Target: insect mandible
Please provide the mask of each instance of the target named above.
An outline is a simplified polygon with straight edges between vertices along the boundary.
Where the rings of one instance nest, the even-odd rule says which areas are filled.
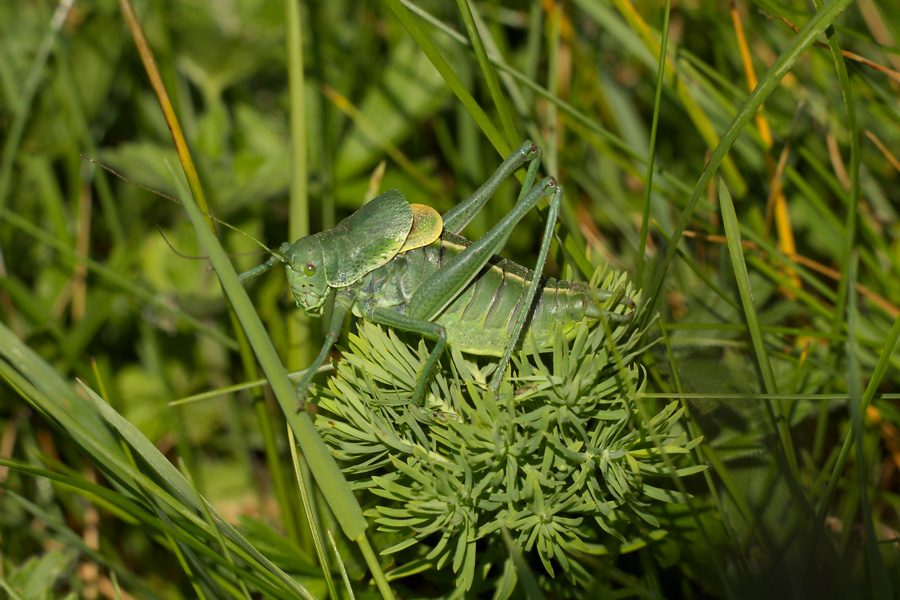
[[[490,383],[496,392],[526,322],[539,348],[549,348],[558,327],[568,332],[585,319],[596,320],[603,314],[611,321],[628,321],[634,314],[613,312],[619,303],[633,309],[636,303],[624,295],[624,289],[591,291],[586,284],[541,276],[550,245],[563,190],[552,176],[534,184],[542,151],[530,140],[519,146],[472,196],[441,216],[429,206],[410,204],[398,190],[385,191],[333,228],[283,245],[267,262],[240,275],[241,281],[258,275],[280,262],[284,264],[289,287],[298,306],[311,316],[320,316],[329,294],[335,297],[329,328],[320,352],[297,385],[298,402],[303,402],[314,374],[323,365],[339,335],[347,312],[379,324],[418,334],[435,342],[418,375],[411,402],[420,407],[424,402],[426,386],[432,370],[448,343],[465,353],[502,357]],[[505,245],[514,227],[544,196],[549,198],[550,205],[539,257],[534,271],[495,256]],[[458,235],[503,181],[526,163],[530,164],[515,207],[479,240],[473,243]]]

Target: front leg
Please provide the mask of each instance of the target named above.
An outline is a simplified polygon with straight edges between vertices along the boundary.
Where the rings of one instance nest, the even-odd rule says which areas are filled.
[[[429,321],[412,317],[402,313],[379,307],[374,307],[366,311],[366,316],[368,320],[400,330],[419,334],[436,342],[421,370],[417,375],[417,379],[413,394],[412,401],[416,406],[420,407],[424,404],[425,396],[425,389],[431,373],[446,345],[446,332],[444,327],[436,323]]]
[[[298,410],[302,407],[306,400],[308,388],[313,378],[328,357],[331,349],[340,335],[346,315],[356,298],[356,292],[345,288],[336,294],[329,328],[322,347],[318,355],[296,385]]]
[[[285,262],[284,254],[290,249],[291,244],[285,241],[281,246],[278,253],[274,253],[262,264],[239,275],[239,280],[244,281],[262,274],[270,269],[279,262]]]

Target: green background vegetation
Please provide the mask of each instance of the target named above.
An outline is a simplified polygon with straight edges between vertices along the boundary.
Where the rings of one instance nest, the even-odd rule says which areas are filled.
[[[900,257],[898,218],[898,26],[888,2],[704,2],[664,3],[601,1],[430,3],[315,1],[301,4],[240,1],[230,3],[152,2],[135,6],[189,146],[211,212],[271,246],[332,226],[370,197],[374,171],[387,161],[377,189],[400,188],[409,200],[445,211],[472,192],[522,139],[531,138],[544,148],[543,174],[555,175],[567,190],[548,273],[587,281],[601,264],[625,272],[641,291],[640,394],[624,398],[642,437],[673,399],[681,403],[684,438],[704,441],[662,471],[686,470],[667,487],[694,496],[684,505],[651,505],[659,536],[630,523],[621,541],[610,534],[602,551],[569,554],[595,579],[589,584],[548,576],[544,556],[510,542],[519,595],[558,597],[887,597],[896,592],[900,413],[897,408]],[[186,260],[207,253],[183,208],[104,172],[79,156],[86,155],[166,194],[187,198],[187,188],[167,125],[118,4],[109,0],[61,5],[39,2],[0,3],[0,373],[0,586],[11,597],[274,597],[345,595],[338,567],[345,566],[356,597],[388,596],[386,573],[397,597],[437,597],[457,590],[456,568],[434,569],[409,547],[395,557],[375,557],[395,540],[355,521],[356,504],[339,478],[302,502],[291,464],[306,483],[332,467],[306,420],[287,411],[310,467],[296,458],[276,399],[260,388],[179,404],[169,402],[260,377],[208,260]],[[237,300],[234,307],[252,340],[271,340],[288,369],[302,369],[320,344],[323,323],[308,321],[290,305],[281,274],[273,272],[245,286],[265,328],[249,325]],[[525,265],[533,263],[543,220],[537,210],[514,231],[503,255]],[[476,239],[509,210],[518,189],[510,181],[465,232]],[[336,544],[317,549],[304,516],[314,507]],[[478,578],[469,594],[487,597],[509,593],[494,571]],[[291,406],[281,367],[260,357],[283,409]],[[246,237],[220,227],[222,246],[232,254],[259,251]],[[258,253],[232,258],[238,272],[264,260]],[[316,553],[327,555],[335,581],[325,577]],[[386,333],[369,329],[373,345],[388,343]],[[659,51],[665,38],[668,56],[661,77]]]

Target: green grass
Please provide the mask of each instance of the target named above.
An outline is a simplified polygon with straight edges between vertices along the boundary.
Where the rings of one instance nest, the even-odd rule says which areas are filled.
[[[465,591],[469,597],[809,598],[893,597],[898,587],[898,531],[900,268],[897,77],[843,56],[851,51],[889,69],[898,66],[898,29],[886,2],[754,3],[735,6],[744,42],[725,3],[633,4],[622,2],[470,3],[346,2],[304,3],[147,3],[135,7],[190,152],[179,155],[121,9],[115,2],[79,3],[56,20],[52,4],[0,5],[0,375],[0,586],[10,598],[104,597],[442,597]],[[333,226],[375,193],[392,188],[443,213],[468,195],[527,137],[544,148],[542,175],[555,175],[566,190],[548,273],[589,281],[601,267],[606,287],[630,280],[641,300],[634,328],[599,324],[538,358],[519,354],[498,397],[483,393],[493,362],[447,352],[431,385],[431,404],[418,411],[402,402],[429,345],[376,327],[349,323],[333,370],[316,378],[317,413],[297,415],[287,371],[303,369],[319,349],[327,323],[308,319],[292,306],[279,268],[242,287],[233,275],[265,260],[252,240],[219,226],[218,238],[191,203],[273,246]],[[534,263],[544,207],[513,231],[503,255],[527,266]],[[509,181],[465,231],[476,239],[510,210],[519,188]],[[84,162],[83,153],[134,180],[187,201],[189,211]],[[210,394],[264,376],[271,385]],[[744,56],[759,80],[751,91]]]

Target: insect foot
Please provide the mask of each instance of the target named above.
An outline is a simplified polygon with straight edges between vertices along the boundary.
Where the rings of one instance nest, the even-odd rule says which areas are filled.
[[[295,412],[299,413],[305,410],[307,402],[307,390],[305,389],[303,390],[297,389],[297,398],[295,402]]]
[[[633,317],[636,306],[636,302],[631,298],[626,295],[626,286],[623,282],[602,306],[602,310],[605,314],[607,319],[618,322],[629,322]],[[619,304],[624,305],[632,311],[624,314],[614,312],[616,308]]]

